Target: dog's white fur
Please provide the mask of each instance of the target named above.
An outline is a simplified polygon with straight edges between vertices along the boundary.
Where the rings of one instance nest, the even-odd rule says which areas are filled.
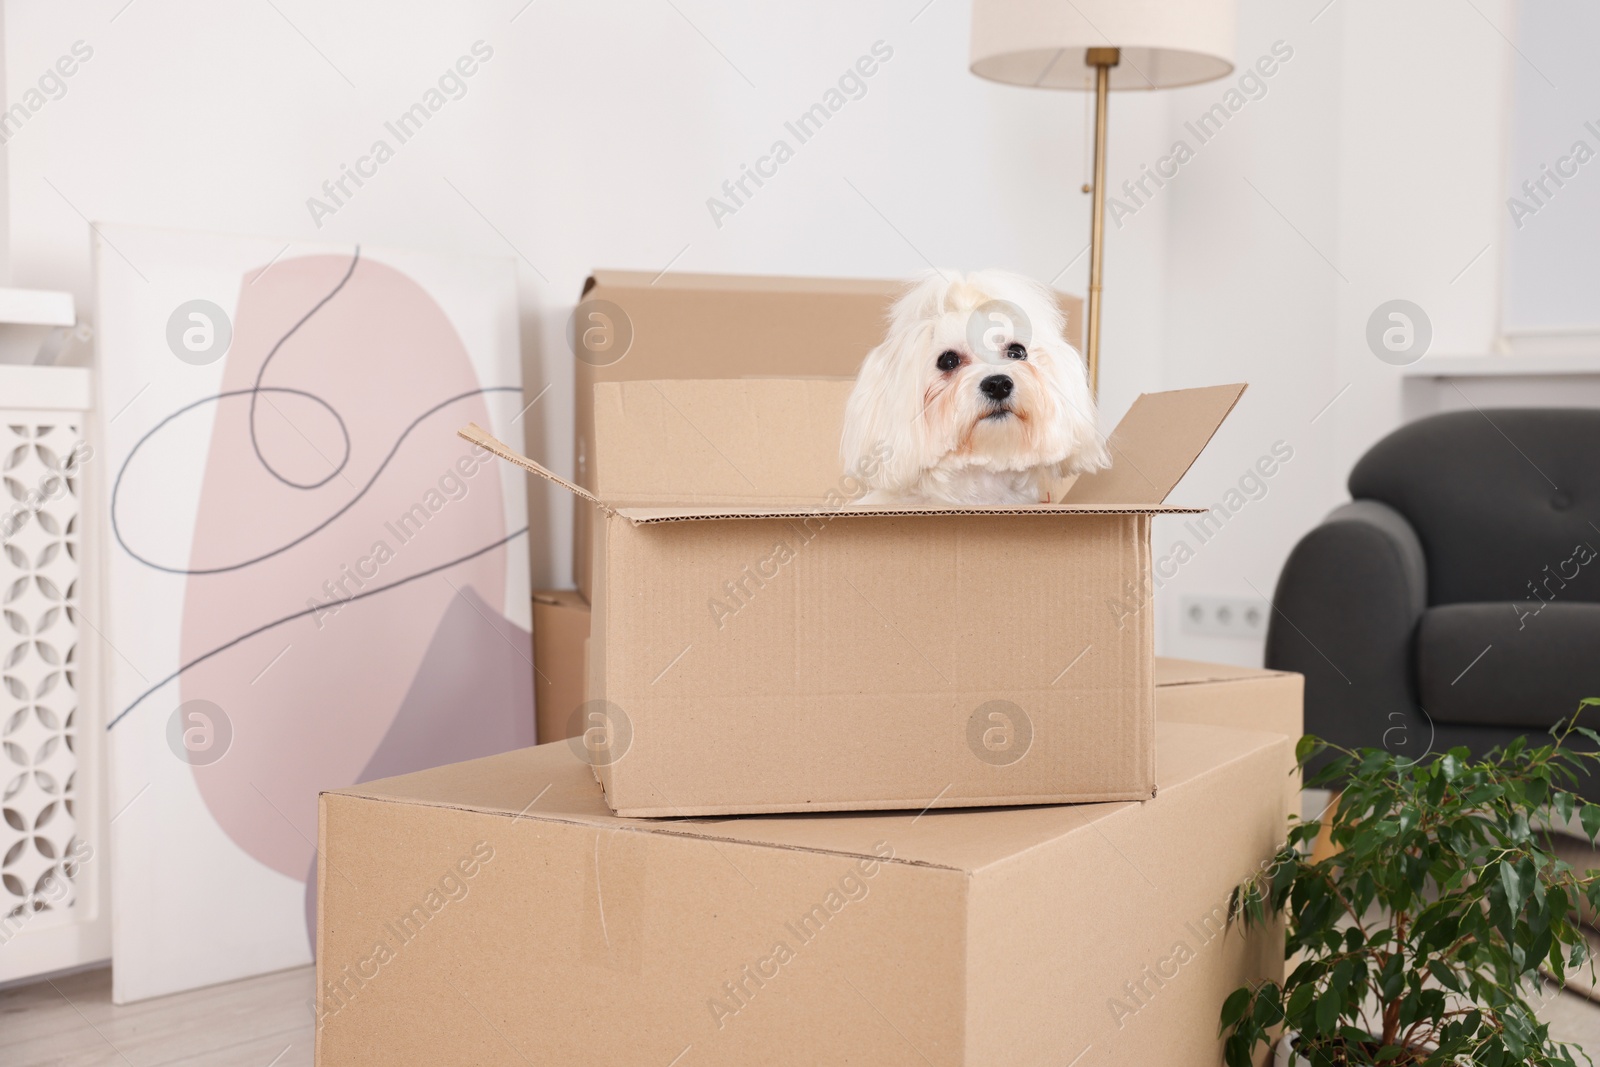
[[[1063,317],[1050,290],[1030,279],[1004,271],[988,270],[964,274],[930,272],[919,279],[894,306],[886,339],[866,356],[847,405],[841,448],[847,474],[860,479],[870,490],[858,504],[1030,505],[1057,499],[1062,478],[1108,466],[1081,355],[1065,340]],[[1011,379],[1011,395],[1002,401],[985,394],[980,383],[997,374]],[[1022,313],[1026,323],[1009,322],[1011,316],[984,305],[1004,301]],[[947,351],[959,356],[960,366],[943,372],[936,363]],[[1007,354],[1011,343],[1023,343],[1027,354],[1020,360]]]

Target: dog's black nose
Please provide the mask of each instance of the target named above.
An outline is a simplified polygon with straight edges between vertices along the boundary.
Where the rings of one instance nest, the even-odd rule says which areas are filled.
[[[1010,376],[997,374],[984,378],[980,383],[980,390],[993,401],[1000,402],[1008,398],[1013,390],[1013,381]]]

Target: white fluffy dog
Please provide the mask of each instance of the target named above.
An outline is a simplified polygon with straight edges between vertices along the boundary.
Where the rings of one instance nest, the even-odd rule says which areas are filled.
[[[845,470],[871,489],[859,504],[1029,505],[1058,499],[1062,478],[1108,466],[1081,357],[1063,336],[1064,320],[1051,292],[1041,284],[1012,273],[991,270],[960,275],[931,272],[920,278],[894,306],[886,339],[866,356],[847,405],[842,444]]]

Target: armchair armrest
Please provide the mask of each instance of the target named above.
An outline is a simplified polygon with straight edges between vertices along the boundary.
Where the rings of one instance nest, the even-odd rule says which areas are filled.
[[[1432,741],[1433,727],[1417,703],[1413,667],[1413,637],[1427,605],[1425,556],[1416,532],[1400,512],[1374,500],[1357,500],[1336,509],[1296,545],[1279,577],[1266,639],[1266,666],[1304,674],[1306,731],[1346,747],[1383,747],[1398,755],[1421,758]]]

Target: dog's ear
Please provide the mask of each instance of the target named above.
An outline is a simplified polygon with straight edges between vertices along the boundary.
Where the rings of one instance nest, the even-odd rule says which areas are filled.
[[[928,464],[929,433],[922,411],[932,357],[927,351],[931,338],[930,324],[897,314],[886,339],[866,356],[847,403],[841,449],[846,473],[855,476],[872,489],[895,490],[911,486]]]
[[[1110,462],[1105,438],[1098,430],[1096,404],[1089,390],[1083,359],[1073,347],[1062,341],[1059,350],[1051,352],[1057,399],[1056,428],[1067,444],[1068,458],[1060,465],[1063,474],[1074,475],[1106,468]]]
[[[931,269],[914,278],[892,307],[885,340],[866,356],[848,403],[842,445],[845,468],[872,488],[893,491],[911,487],[938,459],[935,442],[939,437],[924,408],[934,375],[933,328],[947,305],[953,281],[942,272]]]

